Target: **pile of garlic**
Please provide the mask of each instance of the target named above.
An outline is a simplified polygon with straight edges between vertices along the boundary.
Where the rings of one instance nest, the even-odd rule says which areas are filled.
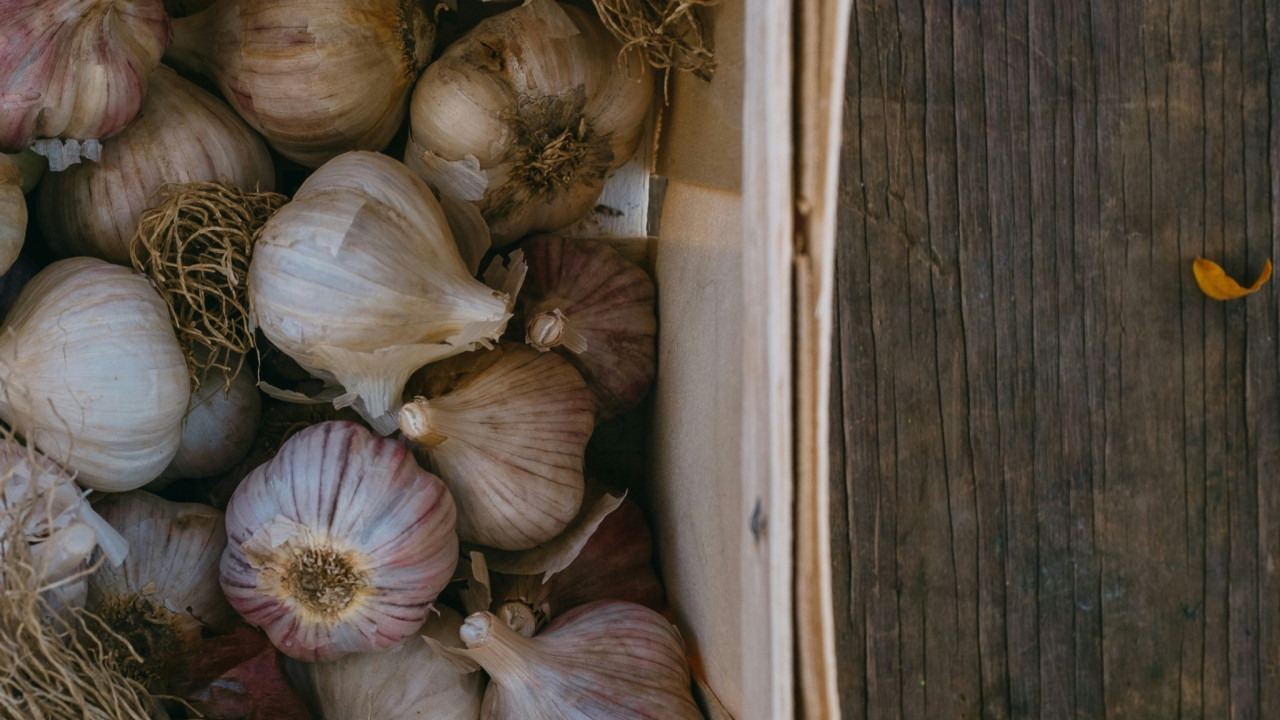
[[[0,203],[0,382],[0,430],[17,439],[0,461],[14,481],[0,489],[47,494],[50,516],[25,534],[47,563],[51,606],[83,607],[114,630],[102,642],[102,662],[164,700],[169,717],[321,719],[416,717],[479,719],[699,718],[684,641],[667,616],[645,513],[588,456],[596,426],[642,412],[655,372],[655,292],[650,275],[607,242],[554,235],[592,213],[607,179],[636,152],[653,99],[654,77],[644,64],[623,61],[622,48],[592,12],[550,0],[442,14],[427,0],[42,0],[1,14],[0,98]],[[192,347],[217,338],[188,336],[138,259],[140,228],[166,223],[160,196],[203,182],[231,183],[247,192],[282,191],[290,199],[254,229],[247,271],[228,272],[215,306],[203,286],[165,278],[203,318],[236,313],[256,331],[257,350],[194,373]],[[207,244],[206,231],[228,232],[211,220],[183,241]],[[206,210],[193,192],[188,220]]]

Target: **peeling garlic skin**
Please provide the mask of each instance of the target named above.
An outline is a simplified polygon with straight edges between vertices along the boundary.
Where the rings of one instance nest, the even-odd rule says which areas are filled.
[[[171,28],[161,0],[5,0],[0,3],[0,36],[6,44],[0,54],[0,151],[18,152],[42,137],[84,141],[107,139],[127,126],[137,114],[146,95],[148,74],[156,67],[171,38]]]
[[[235,491],[227,510],[228,547],[222,558],[221,582],[229,601],[249,623],[261,627],[281,651],[296,659],[311,662],[334,659],[348,653],[387,649],[420,629],[435,598],[450,580],[458,558],[455,505],[448,491],[439,479],[419,467],[403,443],[376,437],[356,423],[330,421],[307,428],[286,442],[274,459],[250,473]]]

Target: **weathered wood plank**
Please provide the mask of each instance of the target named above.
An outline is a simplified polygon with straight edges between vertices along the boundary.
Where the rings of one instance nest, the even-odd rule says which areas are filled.
[[[1220,261],[1232,276],[1253,279],[1265,259],[1280,257],[1280,4],[1264,0],[1090,0],[1071,4],[1046,0],[855,0],[850,50],[836,286],[838,328],[832,428],[835,526],[848,547],[837,550],[838,603],[843,711],[849,718],[1280,718],[1280,289],[1274,284],[1244,300],[1221,304],[1200,294],[1189,269],[1197,254]]]

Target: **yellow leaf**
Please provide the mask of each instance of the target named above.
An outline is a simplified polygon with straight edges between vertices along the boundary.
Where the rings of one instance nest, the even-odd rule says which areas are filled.
[[[1257,280],[1248,288],[1243,287],[1236,281],[1226,275],[1224,271],[1218,264],[1198,256],[1193,263],[1193,271],[1198,284],[1203,293],[1211,298],[1219,300],[1226,300],[1235,299],[1257,291],[1272,276],[1272,262],[1268,260]]]

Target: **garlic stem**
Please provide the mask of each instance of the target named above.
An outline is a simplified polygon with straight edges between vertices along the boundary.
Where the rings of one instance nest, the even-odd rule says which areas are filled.
[[[526,342],[532,347],[540,351],[545,351],[562,346],[577,355],[587,352],[588,346],[587,339],[574,328],[569,318],[558,306],[532,315],[526,325]]]
[[[81,522],[72,522],[54,533],[32,549],[34,564],[40,574],[43,583],[56,582],[72,572],[83,562],[88,559],[97,543],[96,533],[88,524]]]
[[[426,398],[418,397],[413,401],[406,403],[399,412],[399,427],[406,437],[418,443],[431,447],[437,447],[447,440],[449,436],[441,432],[432,425],[432,418],[434,409]]]
[[[508,626],[523,637],[532,637],[538,628],[539,622],[534,610],[527,603],[517,600],[511,600],[502,604],[497,610],[498,617]]]
[[[468,616],[458,633],[470,651],[470,656],[487,671],[494,682],[503,683],[504,679],[529,677],[531,673],[526,669],[534,656],[539,653],[539,648],[529,639],[519,634],[490,612],[482,611]]]

